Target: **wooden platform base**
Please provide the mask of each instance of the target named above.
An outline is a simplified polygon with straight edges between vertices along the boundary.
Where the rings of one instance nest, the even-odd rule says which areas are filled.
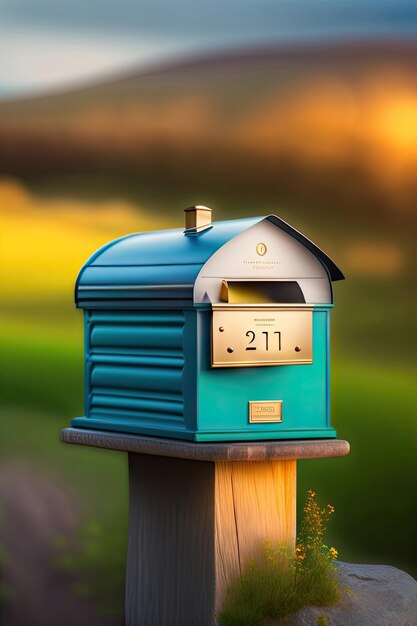
[[[62,441],[128,451],[130,504],[126,586],[126,626],[214,626],[228,585],[239,576],[247,562],[261,553],[266,540],[294,545],[296,530],[296,459],[346,455],[349,451],[348,442],[333,440],[264,442],[250,443],[198,444],[146,437],[72,429],[65,429],[61,434]]]

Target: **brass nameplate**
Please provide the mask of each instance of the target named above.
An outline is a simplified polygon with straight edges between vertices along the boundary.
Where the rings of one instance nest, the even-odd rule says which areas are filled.
[[[282,401],[249,401],[249,423],[255,423],[282,422]]]
[[[226,367],[259,366],[309,364],[313,363],[312,354],[312,309],[304,306],[296,307],[274,307],[270,306],[254,307],[240,307],[214,305],[212,317],[212,367]]]

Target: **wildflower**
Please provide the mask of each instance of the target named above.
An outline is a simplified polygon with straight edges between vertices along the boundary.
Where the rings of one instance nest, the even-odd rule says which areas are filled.
[[[338,551],[333,547],[332,546],[329,550],[329,554],[332,559],[336,559],[338,555]]]

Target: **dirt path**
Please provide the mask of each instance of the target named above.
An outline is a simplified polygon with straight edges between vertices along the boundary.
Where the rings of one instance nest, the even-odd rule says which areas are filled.
[[[4,463],[0,467],[0,506],[3,520],[0,530],[0,541],[6,549],[6,562],[2,574],[2,581],[11,588],[13,595],[0,616],[0,626],[121,626],[121,621],[97,616],[91,602],[75,597],[65,576],[51,569],[51,541],[56,534],[72,535],[77,525],[77,511],[62,486],[56,484],[33,468],[16,461]]]

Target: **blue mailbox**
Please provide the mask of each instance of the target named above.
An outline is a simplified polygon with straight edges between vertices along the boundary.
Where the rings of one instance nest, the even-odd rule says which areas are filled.
[[[197,441],[328,438],[337,436],[330,423],[329,396],[329,317],[333,302],[331,281],[343,279],[343,274],[329,257],[313,243],[275,215],[211,223],[211,210],[204,207],[186,208],[186,228],[128,235],[106,245],[95,253],[81,269],[76,285],[76,304],[85,311],[85,416],[71,420],[74,427],[133,433]]]

